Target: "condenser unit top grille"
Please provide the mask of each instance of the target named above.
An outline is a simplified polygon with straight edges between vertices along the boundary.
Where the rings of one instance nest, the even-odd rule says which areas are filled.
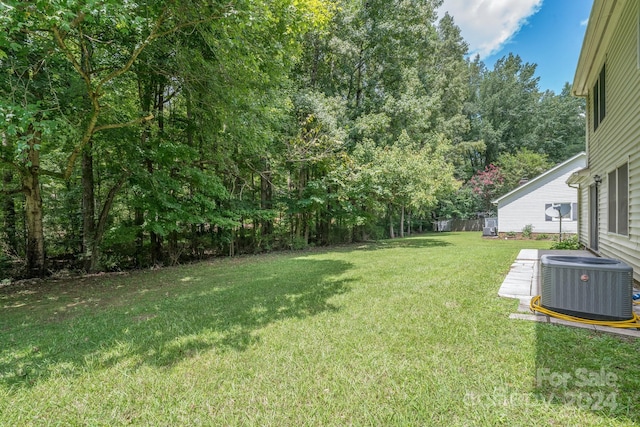
[[[599,268],[604,267],[608,269],[621,269],[626,271],[630,268],[621,261],[615,259],[591,257],[570,256],[552,255],[543,255],[541,261],[543,265],[551,265],[575,268],[582,267],[580,268],[589,267]]]

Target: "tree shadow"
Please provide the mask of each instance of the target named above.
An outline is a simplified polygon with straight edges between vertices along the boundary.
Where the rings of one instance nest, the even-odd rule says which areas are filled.
[[[374,251],[401,248],[408,248],[423,249],[427,248],[451,246],[453,244],[447,241],[434,237],[437,234],[420,234],[422,235],[402,238],[388,239],[383,240],[351,244],[344,247],[333,248],[334,251],[339,252],[366,251]]]
[[[620,421],[628,421],[630,425],[640,422],[640,367],[636,356],[640,350],[640,341],[634,338],[627,338],[583,329],[579,329],[549,324],[537,324],[536,329],[536,362],[535,397],[553,405],[568,406],[594,412],[600,416],[610,417]]]
[[[75,316],[61,317],[47,321],[26,321],[21,325],[0,325],[0,384],[7,386],[32,386],[56,373],[73,374],[92,369],[103,369],[122,362],[134,367],[143,365],[168,366],[203,351],[243,351],[260,341],[260,329],[281,320],[313,316],[320,313],[337,311],[341,308],[330,301],[333,297],[349,291],[349,281],[339,276],[352,267],[348,262],[333,260],[319,260],[296,258],[279,263],[257,262],[236,271],[231,262],[207,275],[207,268],[168,270],[168,276],[159,275],[156,283],[135,286],[135,277],[117,281],[119,287],[132,286],[115,298],[109,295],[112,285],[102,291],[91,288],[92,295],[83,295],[86,300],[91,298],[99,303]],[[29,311],[38,311],[37,305],[17,306],[25,312],[25,319],[29,319]]]

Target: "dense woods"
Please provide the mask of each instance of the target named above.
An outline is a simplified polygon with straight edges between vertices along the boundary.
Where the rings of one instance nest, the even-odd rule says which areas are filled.
[[[160,0],[9,0],[0,3],[0,175],[0,277],[41,276],[62,267],[89,272],[173,264],[192,259],[400,236],[430,227],[433,219],[441,216],[466,218],[491,208],[489,199],[514,188],[521,177],[532,177],[584,149],[584,101],[570,96],[568,83],[560,94],[540,90],[534,66],[511,54],[490,66],[468,55],[468,47],[450,15],[438,16],[439,0],[256,0],[252,1]]]

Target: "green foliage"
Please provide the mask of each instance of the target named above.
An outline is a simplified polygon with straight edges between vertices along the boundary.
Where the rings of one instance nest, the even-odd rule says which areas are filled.
[[[559,95],[549,91],[541,93],[538,88],[538,79],[535,75],[536,64],[524,63],[518,55],[509,54],[497,61],[491,71],[476,57],[469,65],[471,74],[469,100],[466,109],[470,122],[469,132],[465,136],[465,141],[483,141],[486,147],[469,157],[469,164],[475,170],[481,169],[494,162],[499,163],[498,158],[504,153],[515,154],[520,150],[524,149],[547,156],[551,163],[558,163],[585,149],[584,142],[584,100],[571,96],[568,83]]]
[[[568,237],[565,236],[561,241],[559,240],[554,241],[551,246],[551,249],[577,250],[583,249],[583,245],[580,243],[577,235],[572,235]]]
[[[473,190],[469,184],[461,187],[455,192],[450,193],[439,201],[439,205],[436,211],[438,216],[442,218],[449,218],[468,219],[475,218],[479,212],[483,212],[484,206],[482,198],[477,194]]]
[[[522,229],[522,236],[527,239],[530,239],[532,236],[534,226],[530,224],[526,224]]]
[[[492,208],[490,201],[523,176],[533,176],[550,162],[572,154],[583,140],[584,104],[564,92],[539,94],[534,66],[511,54],[488,69],[479,59],[467,60],[468,47],[451,15],[438,16],[439,1],[266,0],[237,2],[74,0],[0,1],[0,65],[6,78],[0,79],[0,169],[3,179],[0,195],[3,217],[11,217],[12,202],[16,209],[12,248],[25,259],[32,248],[33,236],[22,236],[23,230],[40,230],[41,253],[66,262],[63,266],[92,271],[179,262],[211,255],[246,253],[363,240],[412,231],[435,216],[469,218]],[[501,168],[505,182],[480,183],[483,172],[494,160]],[[41,226],[26,226],[32,210],[42,212]],[[42,189],[39,198],[27,188]]]
[[[585,142],[584,120],[586,107],[584,98],[576,97],[571,94],[570,86],[567,82],[558,96],[552,92],[546,92],[542,95],[537,116],[535,132],[537,143],[536,149],[546,154],[552,162],[559,163],[586,149]]]
[[[504,178],[504,186],[501,192],[504,194],[516,188],[522,179],[532,179],[545,172],[553,166],[549,160],[547,155],[534,152],[526,148],[522,148],[512,154],[507,152],[503,153],[498,157],[497,164],[500,168],[502,174]]]
[[[12,276],[13,272],[11,266],[11,258],[4,251],[0,251],[0,280],[8,279]]]

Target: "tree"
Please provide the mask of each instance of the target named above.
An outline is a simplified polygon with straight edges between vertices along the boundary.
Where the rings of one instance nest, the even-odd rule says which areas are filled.
[[[0,37],[0,64],[7,73],[0,83],[0,120],[3,124],[2,133],[1,163],[4,170],[4,193],[8,198],[19,194],[24,197],[24,213],[26,233],[26,244],[25,251],[27,276],[42,276],[45,272],[45,250],[41,185],[41,177],[50,175],[42,158],[56,150],[55,145],[64,146],[64,138],[60,138],[57,144],[51,144],[56,128],[65,122],[64,118],[56,117],[54,113],[59,107],[58,93],[51,93],[47,88],[70,76],[61,58],[51,58],[50,51],[55,49],[53,41],[32,29],[35,24],[30,15],[34,4],[24,3],[9,4],[1,3],[0,8],[0,26],[5,29]],[[14,205],[12,198],[7,204],[7,217],[12,218],[10,211]],[[73,88],[72,78],[68,87]],[[58,68],[57,75],[51,71]]]
[[[186,258],[351,240],[410,232],[414,219],[427,219],[438,206],[466,215],[476,208],[467,179],[491,164],[501,164],[506,185],[511,187],[512,176],[535,173],[541,165],[536,156],[548,155],[553,161],[578,149],[584,105],[572,101],[567,92],[538,94],[534,66],[513,55],[501,59],[491,71],[479,59],[465,60],[468,48],[451,16],[437,17],[441,1],[271,0],[227,2],[156,0],[125,2],[113,0],[13,0],[0,3],[0,22],[7,31],[0,33],[0,62],[8,77],[0,80],[0,167],[4,248],[25,256],[31,276],[45,272],[45,254],[77,259],[86,271],[178,262]],[[483,189],[483,203],[505,189],[494,176],[494,188]]]
[[[558,96],[551,91],[546,91],[542,96],[538,110],[535,129],[536,150],[547,154],[552,162],[559,163],[580,152],[585,150],[585,99],[571,96],[570,87],[567,82]]]
[[[553,163],[549,161],[547,155],[534,152],[526,148],[522,148],[513,154],[509,153],[502,153],[498,158],[496,163],[499,167],[503,178],[501,193],[505,194],[514,189],[520,185],[521,180],[526,180],[534,178],[543,173],[552,167]]]
[[[468,184],[472,189],[473,192],[481,197],[482,201],[482,207],[484,212],[492,212],[494,209],[492,202],[495,198],[503,194],[504,176],[501,171],[500,168],[492,164],[491,164],[482,171],[477,172],[469,181]]]
[[[484,141],[485,147],[483,167],[495,162],[501,152],[514,152],[521,147],[534,148],[536,141],[533,133],[539,97],[538,84],[539,77],[535,77],[536,64],[524,63],[518,55],[509,54],[496,62],[493,70],[487,70],[476,61],[471,64],[476,74],[476,87],[472,100],[475,105],[467,107],[472,115],[472,134],[467,137],[468,141],[479,140]]]

